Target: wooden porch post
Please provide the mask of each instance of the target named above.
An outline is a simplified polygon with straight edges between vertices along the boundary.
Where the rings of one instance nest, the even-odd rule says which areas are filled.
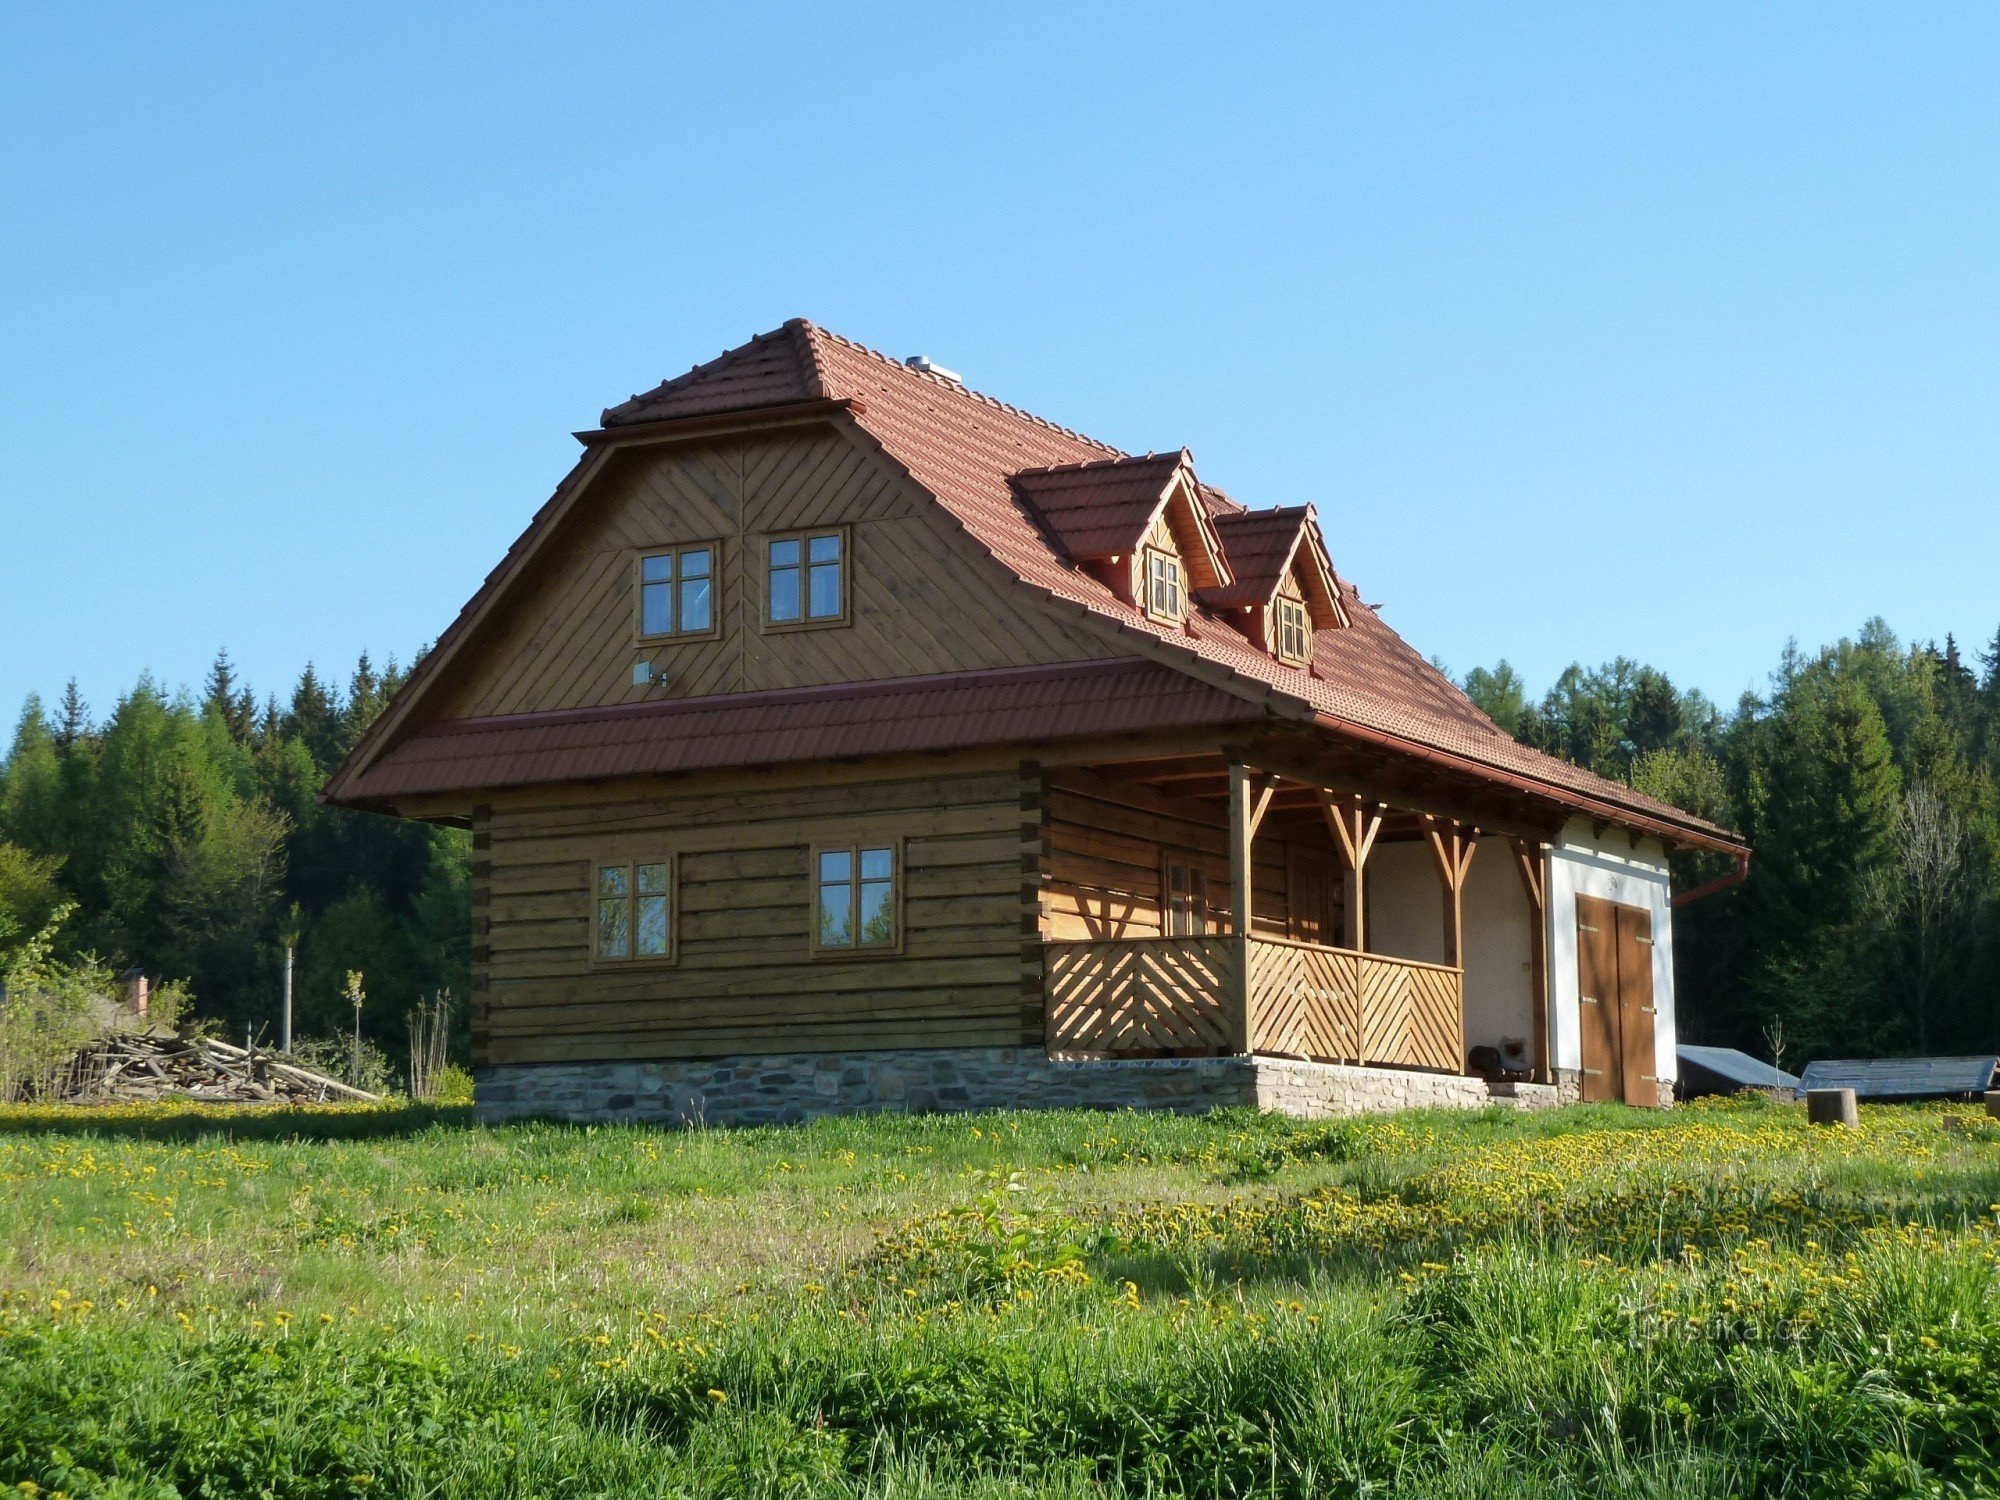
[[[1549,1004],[1547,950],[1547,855],[1545,846],[1537,842],[1518,838],[1512,841],[1516,865],[1527,897],[1530,926],[1530,981],[1532,1004],[1532,1081],[1547,1084],[1553,1079],[1549,1049]]]
[[[1440,819],[1426,814],[1423,823],[1440,878],[1443,898],[1444,963],[1451,967],[1463,969],[1463,887],[1477,846],[1478,828],[1471,828],[1469,837],[1461,824],[1452,821],[1448,826]]]
[[[1340,799],[1322,788],[1317,793],[1324,813],[1345,862],[1347,878],[1343,882],[1343,928],[1344,946],[1356,952],[1366,952],[1365,911],[1365,867],[1382,820],[1382,807],[1378,803],[1371,809],[1359,794]]]
[[[1253,878],[1252,851],[1255,832],[1274,796],[1276,777],[1255,775],[1241,761],[1229,762],[1229,845],[1232,921],[1234,928],[1236,960],[1230,982],[1229,1006],[1239,1051],[1252,1051],[1253,1035],[1249,985],[1249,940],[1253,927]]]

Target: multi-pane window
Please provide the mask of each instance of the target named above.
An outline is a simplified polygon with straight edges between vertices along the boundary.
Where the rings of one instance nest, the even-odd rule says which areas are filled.
[[[1148,614],[1162,621],[1179,622],[1185,615],[1185,600],[1180,559],[1172,553],[1156,549],[1148,549],[1145,554],[1146,572],[1145,610]]]
[[[1311,630],[1306,606],[1302,601],[1281,596],[1275,600],[1275,635],[1276,653],[1280,659],[1295,665],[1305,663],[1311,657]]]
[[[714,571],[715,549],[710,544],[644,554],[640,559],[640,634],[647,637],[708,634],[715,629]]]
[[[898,857],[894,844],[818,848],[814,850],[815,948],[834,952],[894,948],[898,941]]]
[[[601,863],[596,866],[594,901],[595,957],[601,961],[670,958],[672,951],[672,869],[670,861],[632,861],[620,863]]]
[[[1165,935],[1170,936],[1204,936],[1209,930],[1209,917],[1204,870],[1199,865],[1168,859],[1166,867]]]
[[[837,530],[774,538],[767,543],[767,621],[776,624],[838,622],[846,615],[846,577],[843,533]]]

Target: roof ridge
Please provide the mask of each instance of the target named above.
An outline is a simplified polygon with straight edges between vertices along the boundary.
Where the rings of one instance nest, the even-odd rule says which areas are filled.
[[[749,339],[679,373],[663,378],[648,390],[631,394],[627,400],[602,408],[599,423],[612,426],[614,415],[642,402],[649,402],[686,387],[701,378],[715,374],[741,361],[753,351],[782,339],[790,338],[796,343],[799,332],[797,324],[811,325],[802,319],[791,319],[776,328],[753,334]],[[816,392],[813,399],[824,399],[826,382],[814,351],[808,342],[800,351],[808,392]]]
[[[1222,513],[1213,518],[1218,522],[1226,521],[1237,522],[1248,520],[1275,518],[1295,518],[1302,520],[1312,512],[1312,505],[1308,502],[1292,506],[1246,507]]]
[[[1066,464],[1034,466],[1013,471],[1008,477],[1015,479],[1038,476],[1050,476],[1074,473],[1081,473],[1128,464],[1134,465],[1149,462],[1170,462],[1175,468],[1185,464],[1192,468],[1192,456],[1190,450],[1184,446],[1178,449],[1166,452],[1150,451],[1144,454],[1118,454]]]
[[[903,361],[804,319],[797,319],[810,336],[839,344],[853,352],[873,359],[909,378],[927,381],[941,390],[964,396],[1050,431],[1098,449],[1113,458],[1131,457],[1115,446],[984,393],[962,382],[910,366]]]

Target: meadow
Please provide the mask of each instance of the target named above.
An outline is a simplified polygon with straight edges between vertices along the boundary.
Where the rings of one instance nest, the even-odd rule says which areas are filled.
[[[23,1496],[1326,1496],[1986,1495],[2000,1492],[2000,1124],[1967,1107],[1867,1108],[1859,1131],[1810,1129],[1798,1108],[1745,1099],[1653,1113],[1600,1105],[1547,1116],[1421,1114],[1311,1124],[1233,1112],[1200,1119],[1071,1113],[845,1120],[740,1132],[473,1123],[461,1108],[0,1110],[0,1480]]]

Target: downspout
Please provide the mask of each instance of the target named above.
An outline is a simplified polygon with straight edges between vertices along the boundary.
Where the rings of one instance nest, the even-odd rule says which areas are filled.
[[[1693,903],[1722,890],[1744,883],[1748,879],[1751,854],[1747,849],[1738,853],[1736,867],[1730,872],[1693,889],[1673,896],[1670,905],[1677,909]]]

